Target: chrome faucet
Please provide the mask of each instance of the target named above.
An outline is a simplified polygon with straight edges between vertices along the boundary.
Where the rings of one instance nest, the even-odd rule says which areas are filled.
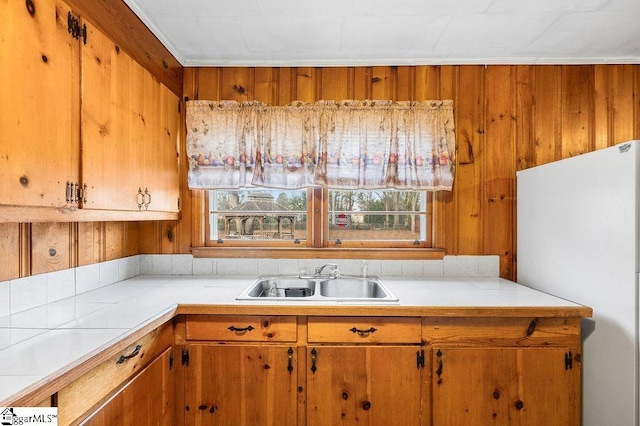
[[[335,279],[340,275],[340,271],[338,270],[338,266],[337,264],[333,264],[329,263],[331,264],[326,264],[315,268],[315,276],[320,277],[322,273],[322,271],[326,268],[330,268],[330,273],[326,276],[331,279]]]

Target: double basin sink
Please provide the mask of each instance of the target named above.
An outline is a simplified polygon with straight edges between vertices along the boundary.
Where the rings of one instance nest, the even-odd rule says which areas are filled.
[[[283,276],[263,276],[258,278],[246,289],[235,298],[239,300],[257,300],[270,301],[277,300],[318,302],[325,301],[366,302],[398,302],[397,298],[378,277],[374,276],[361,277],[340,275],[341,276],[329,278],[325,276],[313,277]]]

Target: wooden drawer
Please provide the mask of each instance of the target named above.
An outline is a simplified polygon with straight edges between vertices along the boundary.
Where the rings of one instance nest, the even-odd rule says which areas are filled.
[[[460,345],[458,346],[482,345],[528,347],[538,346],[543,347],[556,347],[577,346],[581,345],[581,318],[530,318],[524,317],[512,318],[506,317],[502,318],[484,317],[473,318],[439,317],[425,317],[423,321],[424,325],[423,334],[426,341],[432,344],[446,344],[450,346]]]
[[[142,337],[122,351],[90,370],[79,378],[58,391],[59,424],[64,425],[74,424],[88,415],[132,377],[139,372],[173,344],[173,324],[169,322]]]
[[[224,316],[202,315],[191,315],[186,318],[186,340],[223,341],[282,342],[295,342],[297,338],[297,318],[293,316]]]
[[[421,318],[379,317],[308,317],[308,342],[331,343],[421,343]]]

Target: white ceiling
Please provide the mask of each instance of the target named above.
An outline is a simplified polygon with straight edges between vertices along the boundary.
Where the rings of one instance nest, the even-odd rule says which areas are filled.
[[[312,0],[124,0],[159,39],[184,66],[324,66],[455,64],[511,64],[640,63],[640,0]]]

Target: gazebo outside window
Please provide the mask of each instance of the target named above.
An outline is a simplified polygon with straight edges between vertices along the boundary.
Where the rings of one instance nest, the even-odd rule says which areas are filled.
[[[294,239],[296,213],[291,212],[289,208],[276,202],[271,193],[259,191],[255,191],[250,193],[246,201],[226,212],[221,217],[224,221],[224,239]],[[275,219],[275,226],[269,226],[268,221]],[[270,212],[272,216],[267,216],[264,212]]]

